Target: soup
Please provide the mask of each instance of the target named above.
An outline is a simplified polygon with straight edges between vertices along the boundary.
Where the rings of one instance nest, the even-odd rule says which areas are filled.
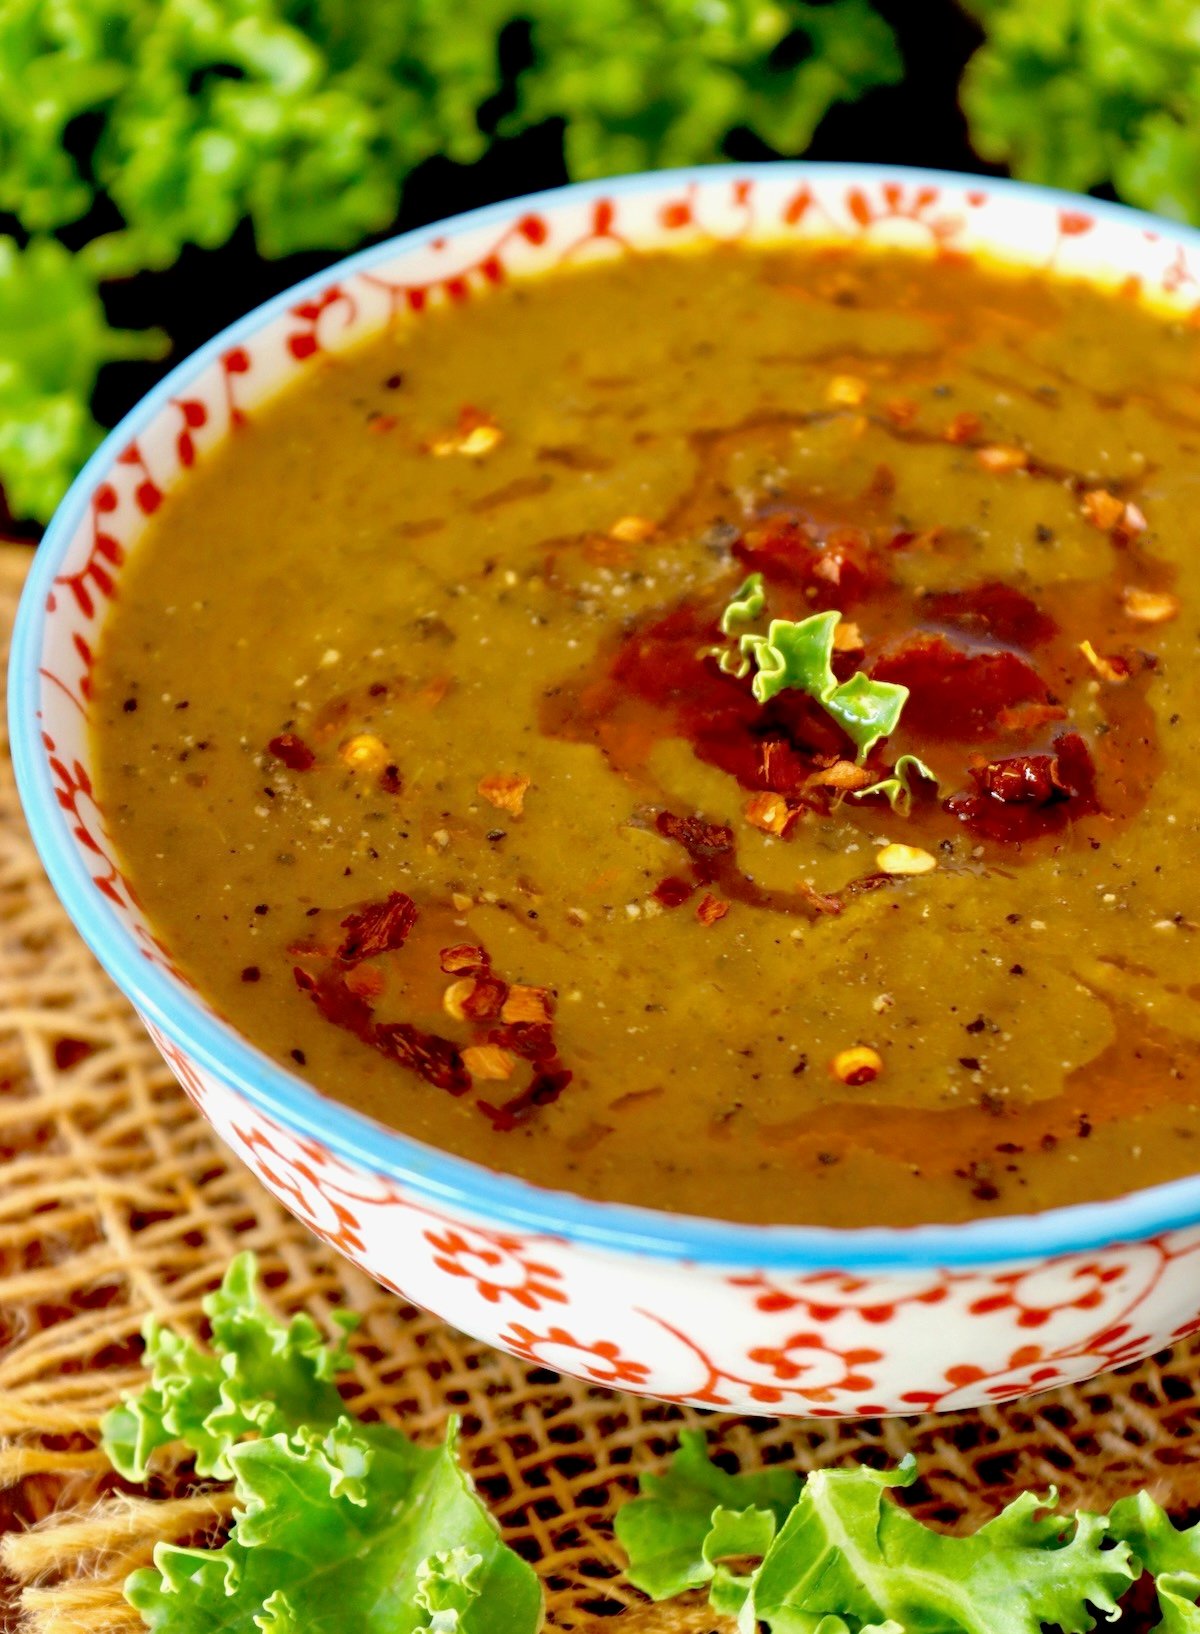
[[[215,1007],[274,1059],[382,1123],[478,1162],[589,1196],[741,1220],[853,1225],[954,1220],[1101,1198],[1193,1171],[1200,1131],[1197,833],[1200,335],[1119,295],[1004,268],[826,246],[634,256],[515,283],[320,362],[203,462],[162,507],[125,571],[95,673],[99,797],[120,852],[166,946]]]

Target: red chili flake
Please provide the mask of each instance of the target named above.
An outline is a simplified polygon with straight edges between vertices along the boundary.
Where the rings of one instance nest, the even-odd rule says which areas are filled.
[[[943,433],[945,440],[957,444],[969,442],[980,434],[982,423],[978,415],[969,411],[963,411],[956,414]]]
[[[67,1071],[95,1053],[96,1046],[88,1041],[72,1036],[65,1036],[55,1039],[53,1046],[53,1055],[56,1068],[60,1071]]]
[[[836,896],[820,892],[801,879],[795,887],[797,893],[815,913],[830,917],[839,915],[842,911],[843,905],[840,899]]]
[[[844,896],[853,897],[887,887],[897,886],[913,876],[889,873],[882,870],[875,870],[856,877],[845,884],[842,888]],[[839,901],[838,912],[842,908]]]
[[[1066,798],[1067,792],[1059,782],[1057,757],[1049,754],[1015,756],[994,760],[971,770],[971,775],[981,792],[1002,803],[1022,803],[1043,805],[1057,799]]]
[[[1090,810],[1098,809],[1095,787],[1095,766],[1087,744],[1079,733],[1073,732],[1061,735],[1054,740],[1053,747],[1057,755],[1059,779],[1077,805],[1084,805]]]
[[[556,1055],[552,1026],[542,1023],[518,1022],[504,1025],[489,1032],[487,1043],[504,1048],[525,1059],[533,1061],[545,1061]]]
[[[365,998],[377,998],[383,991],[385,984],[383,972],[376,966],[364,964],[351,969],[345,976],[345,982],[350,991]]]
[[[372,904],[346,917],[341,923],[343,929],[348,933],[337,950],[336,957],[343,964],[353,964],[376,955],[397,949],[403,945],[417,918],[418,911],[412,898],[401,892],[392,892],[384,901]]]
[[[489,956],[482,947],[464,943],[451,946],[441,950],[439,957],[440,967],[443,972],[450,974],[482,974],[490,968]]]
[[[310,747],[296,733],[286,732],[272,738],[267,745],[268,751],[292,771],[307,771],[315,764],[316,756]]]
[[[905,706],[904,722],[907,729],[939,738],[967,739],[991,736],[1000,710],[1027,702],[1050,703],[1048,688],[1031,663],[1008,650],[968,652],[940,635],[921,635],[906,639],[881,656],[871,670],[872,677],[908,686],[911,694]]]
[[[712,925],[727,915],[729,911],[729,904],[715,897],[710,893],[706,893],[697,907],[696,916],[699,921],[707,927]]]
[[[883,406],[884,412],[891,421],[900,428],[906,428],[914,421],[919,411],[919,405],[916,400],[909,398],[895,398],[885,401]]]
[[[499,1016],[509,992],[508,984],[491,974],[479,973],[470,992],[463,997],[461,1005],[464,1016],[473,1021],[491,1021]]]
[[[1089,749],[1080,734],[1068,733],[1054,739],[1053,754],[1008,757],[971,770],[976,790],[956,792],[946,803],[947,810],[979,834],[996,841],[1014,843],[1031,840],[1062,827],[1069,819],[1097,811],[1094,767]]]
[[[1022,592],[1001,582],[990,581],[971,588],[927,594],[920,603],[922,614],[932,622],[947,624],[973,634],[978,633],[1008,645],[1030,648],[1052,639],[1058,629],[1057,623]]]
[[[388,764],[379,775],[378,785],[382,792],[393,795],[399,795],[403,790],[403,779],[396,764]]]
[[[661,811],[655,818],[655,827],[659,833],[680,843],[694,861],[707,860],[731,852],[734,847],[734,834],[729,826],[710,823],[697,816],[680,817],[669,811]]]
[[[248,983],[254,983],[259,981],[261,977],[261,972],[259,967],[255,965],[249,965],[241,970],[241,981]]]
[[[761,765],[761,783],[767,791],[785,796],[797,793],[805,784],[811,768],[810,764],[785,738],[770,738],[760,742],[758,748]]]
[[[431,1084],[459,1095],[470,1089],[472,1080],[463,1062],[460,1050],[453,1041],[406,1023],[388,1023],[375,1026],[373,1041],[382,1054],[410,1070]]]
[[[1038,731],[1042,726],[1067,718],[1067,710],[1060,705],[1030,703],[1001,709],[996,722],[1003,731],[1023,735]]]
[[[309,994],[322,1017],[329,1022],[346,1030],[368,1043],[373,1042],[374,1021],[372,1007],[364,997],[351,991],[340,973],[325,973],[317,977],[298,966],[292,971],[298,987]]]
[[[815,528],[803,523],[786,521],[737,541],[732,548],[733,556],[750,570],[761,572],[768,583],[801,589],[812,612],[836,607],[842,612],[889,583],[865,530],[852,527],[835,527],[822,537]]]
[[[694,893],[694,886],[675,876],[666,876],[655,888],[651,894],[664,908],[674,908],[681,905]]]
[[[477,1103],[480,1111],[488,1117],[498,1132],[510,1131],[540,1108],[553,1103],[572,1080],[573,1073],[565,1068],[538,1073],[525,1089],[499,1106],[483,1101]]]

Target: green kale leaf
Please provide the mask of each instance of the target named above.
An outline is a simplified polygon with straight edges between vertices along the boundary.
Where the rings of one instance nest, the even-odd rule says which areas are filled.
[[[1200,29],[1193,0],[1145,0],[1135,7],[1118,0],[968,0],[987,32],[987,40],[968,66],[961,92],[974,146],[984,159],[1005,163],[1021,178],[1083,191],[1111,183],[1125,201],[1182,220],[1200,223]]]
[[[857,745],[860,763],[878,741],[894,732],[909,693],[905,686],[873,680],[860,670],[840,684],[832,670],[833,636],[842,615],[835,610],[813,615],[801,621],[772,620],[766,636],[750,633],[740,636],[741,653],[753,660],[757,670],[752,685],[755,698],[763,704],[788,687],[798,688],[813,697]]]
[[[15,212],[32,231],[59,228],[84,216],[100,193],[108,193],[126,224],[89,245],[88,254],[105,273],[168,266],[184,243],[218,246],[248,217],[263,255],[348,248],[394,220],[405,175],[434,154],[469,163],[487,146],[479,115],[502,89],[499,35],[516,21],[531,29],[533,59],[519,76],[503,129],[513,132],[550,118],[565,120],[568,167],[575,177],[715,159],[730,128],[745,125],[786,152],[802,149],[828,107],[902,75],[893,33],[867,0],[721,0],[702,8],[692,0],[467,1],[451,9],[435,0],[353,6],[331,0],[7,0],[0,23],[0,208]],[[82,148],[67,136],[83,115],[96,127],[95,141]]]
[[[784,1468],[748,1474],[729,1475],[708,1459],[703,1432],[683,1431],[677,1452],[663,1474],[642,1474],[639,1483],[639,1496],[621,1507],[615,1519],[616,1536],[629,1557],[629,1580],[657,1601],[714,1581],[717,1555],[706,1548],[717,1511],[764,1513],[772,1520],[772,1534],[791,1509],[801,1491],[801,1478]]]
[[[343,1336],[355,1323],[342,1315],[343,1344],[329,1348],[307,1314],[280,1324],[257,1297],[255,1257],[246,1253],[234,1259],[219,1290],[204,1301],[212,1332],[211,1348],[202,1347],[154,1322],[146,1324],[151,1383],[105,1417],[102,1440],[116,1468],[130,1480],[144,1479],[151,1453],[169,1441],[181,1442],[195,1454],[197,1473],[232,1481],[238,1505],[229,1538],[219,1550],[158,1544],[153,1565],[130,1575],[126,1596],[154,1634],[345,1634],[535,1634],[541,1619],[541,1592],[533,1570],[505,1544],[456,1457],[454,1420],[441,1447],[419,1448],[394,1427],[354,1419],[331,1381],[348,1363]]]
[[[359,1424],[344,1416],[330,1431],[280,1434],[234,1446],[227,1455],[240,1508],[227,1544],[215,1551],[158,1544],[153,1566],[131,1574],[125,1594],[153,1634],[237,1634],[257,1628],[275,1634],[418,1634],[534,1634],[540,1619],[541,1593],[532,1569],[506,1546],[455,1458],[454,1425],[440,1448],[419,1448],[388,1426]]]
[[[729,130],[745,126],[782,153],[798,153],[807,146],[819,121],[834,103],[855,100],[876,85],[898,83],[904,70],[892,31],[868,0],[833,0],[823,5],[794,0],[720,0],[703,7],[690,0],[587,0],[572,5],[553,0],[533,0],[517,10],[531,21],[535,63],[519,77],[517,107],[504,128],[513,130],[551,118],[564,118],[566,159],[571,176],[589,177],[719,159]]]
[[[143,1330],[151,1376],[149,1385],[109,1412],[102,1423],[102,1442],[113,1466],[129,1480],[144,1481],[155,1449],[182,1440],[195,1455],[198,1474],[231,1479],[230,1451],[243,1436],[331,1427],[344,1415],[344,1403],[332,1379],[349,1364],[344,1342],[334,1350],[325,1345],[313,1319],[301,1312],[285,1325],[276,1320],[257,1297],[255,1256],[245,1252],[232,1261],[220,1288],[202,1302],[212,1328],[212,1347],[206,1350],[148,1317]],[[334,1318],[345,1336],[357,1324],[353,1315],[338,1312]]]
[[[936,790],[938,779],[925,762],[910,753],[898,756],[890,776],[862,789],[852,791],[849,797],[856,800],[872,797],[882,797],[887,799],[893,811],[902,816],[907,816],[911,809],[915,785],[918,781],[931,784]]]
[[[753,1613],[780,1634],[816,1625],[825,1614],[854,1619],[857,1625],[892,1620],[909,1634],[1039,1634],[1044,1623],[1070,1634],[1083,1634],[1094,1627],[1093,1609],[1110,1614],[1137,1574],[1126,1542],[1105,1548],[1109,1530],[1103,1517],[1084,1513],[1068,1519],[1053,1513],[1054,1493],[1045,1500],[1026,1492],[970,1537],[951,1537],[930,1530],[884,1496],[886,1487],[914,1479],[915,1463],[909,1460],[896,1471],[824,1470],[809,1477],[801,1497],[762,1563],[753,1586]]]
[[[103,436],[88,407],[99,368],[108,361],[161,356],[166,340],[156,331],[115,331],[109,327],[95,282],[84,264],[54,239],[36,238],[23,250],[11,238],[0,237],[0,477],[11,514],[47,521],[75,473]]]
[[[1176,1529],[1163,1509],[1144,1491],[1116,1503],[1109,1515],[1110,1532],[1131,1547],[1137,1566],[1155,1576],[1161,1619],[1154,1634],[1200,1634],[1200,1524],[1187,1529]]]
[[[916,1464],[910,1459],[890,1473],[859,1467],[811,1474],[798,1493],[783,1471],[732,1477],[707,1465],[700,1436],[690,1435],[662,1477],[642,1477],[641,1496],[617,1514],[617,1535],[630,1558],[630,1579],[657,1600],[708,1584],[713,1610],[737,1617],[740,1634],[765,1624],[772,1634],[1040,1634],[1043,1623],[1073,1634],[1093,1629],[1095,1612],[1113,1615],[1119,1598],[1140,1573],[1135,1553],[1147,1530],[1084,1513],[1069,1518],[1053,1513],[1054,1498],[1025,1494],[972,1536],[955,1538],[929,1530],[887,1497],[887,1488],[912,1481]],[[1165,1524],[1173,1542],[1162,1556],[1175,1574],[1162,1601],[1168,1634],[1197,1634],[1191,1622],[1194,1578],[1186,1567],[1197,1545]]]

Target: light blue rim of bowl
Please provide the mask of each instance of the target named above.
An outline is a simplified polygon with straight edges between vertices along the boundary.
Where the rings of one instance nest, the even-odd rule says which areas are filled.
[[[1160,233],[1200,255],[1200,233],[1117,204],[1007,180],[917,168],[798,161],[661,171],[568,186],[495,204],[414,230],[358,252],[272,298],[230,326],[181,362],[125,416],[88,461],[60,505],[40,545],[20,603],[10,659],[9,724],[18,789],[37,848],[55,890],[95,957],[139,1010],[195,1061],[293,1133],[316,1140],[345,1160],[386,1176],[430,1204],[458,1209],[482,1222],[562,1238],[589,1248],[738,1270],[928,1271],[932,1268],[983,1266],[1097,1249],[1200,1223],[1200,1173],[1104,1202],[950,1225],[842,1229],[801,1226],[755,1226],[602,1202],[540,1187],[422,1144],[341,1105],[282,1068],[222,1021],[202,1010],[177,981],[142,956],[97,892],[57,806],[39,730],[39,673],[48,591],[97,485],[129,442],[140,435],[200,370],[292,307],[337,280],[463,230],[507,223],[528,208],[730,179],[820,180],[867,186],[884,181],[984,192],[1075,211],[1133,230]]]

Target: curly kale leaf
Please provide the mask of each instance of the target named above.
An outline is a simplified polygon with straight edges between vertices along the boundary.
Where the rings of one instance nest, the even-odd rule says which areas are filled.
[[[518,10],[530,19],[536,61],[520,80],[518,106],[508,125],[513,129],[553,117],[565,118],[568,170],[579,178],[713,160],[721,156],[724,137],[734,127],[745,126],[782,153],[802,152],[823,115],[837,101],[853,101],[874,86],[899,82],[903,69],[892,31],[867,0],[835,0],[823,5],[794,0],[590,0],[565,6],[556,0],[533,0]]]
[[[757,670],[751,687],[757,702],[766,703],[786,688],[796,688],[811,695],[857,745],[860,762],[877,742],[894,733],[910,690],[896,683],[873,680],[859,670],[839,684],[832,667],[834,637],[842,614],[833,610],[813,615],[798,622],[773,618],[766,635],[747,633],[738,639],[742,655],[752,659]]]
[[[1082,191],[1110,183],[1127,202],[1179,219],[1200,223],[1200,20],[1192,0],[1144,0],[1135,7],[1118,0],[973,0],[972,8],[987,31],[987,40],[968,66],[961,92],[974,144],[983,158],[1008,164],[1016,176]]]
[[[714,1581],[718,1556],[708,1544],[718,1512],[724,1517],[745,1512],[766,1517],[770,1527],[767,1542],[801,1494],[801,1477],[786,1468],[748,1474],[729,1475],[708,1458],[703,1432],[683,1431],[677,1452],[663,1474],[644,1473],[639,1480],[639,1496],[622,1506],[615,1519],[616,1536],[629,1557],[629,1580],[657,1601]]]
[[[1137,1565],[1155,1578],[1161,1618],[1152,1634],[1200,1634],[1200,1526],[1177,1530],[1164,1510],[1144,1490],[1115,1504],[1108,1519],[1111,1531],[1131,1548]]]
[[[168,266],[185,243],[219,247],[245,216],[252,221],[259,249],[266,256],[351,247],[395,218],[402,179],[413,166],[435,153],[469,162],[484,146],[475,111],[500,87],[496,40],[508,8],[489,0],[448,11],[433,0],[350,7],[337,0],[26,0],[7,0],[0,22],[0,204],[33,229],[57,228],[84,216],[99,192],[108,192],[126,226],[89,244],[88,257],[104,275]],[[95,129],[95,142],[79,161],[68,129],[85,114]]]
[[[1025,1493],[973,1535],[955,1537],[932,1531],[887,1497],[887,1488],[910,1484],[917,1471],[912,1458],[890,1473],[861,1467],[813,1472],[800,1489],[797,1477],[780,1470],[730,1477],[707,1461],[702,1436],[691,1435],[662,1477],[643,1477],[640,1496],[618,1512],[615,1530],[629,1558],[630,1579],[658,1601],[707,1584],[713,1610],[737,1617],[740,1634],[765,1624],[772,1634],[1039,1634],[1044,1624],[1075,1634],[1093,1629],[1096,1614],[1116,1615],[1118,1599],[1137,1578],[1150,1534],[1172,1573],[1163,1602],[1169,1634],[1194,1634],[1192,1586],[1200,1583],[1186,1571],[1196,1547],[1190,1534],[1176,1534],[1161,1514],[1129,1516],[1125,1525],[1083,1512],[1071,1517],[1054,1513],[1055,1497]]]
[[[443,1446],[422,1449],[388,1426],[363,1424],[344,1417],[325,1434],[309,1430],[240,1443],[228,1453],[239,1509],[229,1540],[217,1550],[158,1544],[153,1566],[131,1574],[125,1594],[153,1634],[236,1634],[259,1629],[275,1634],[523,1634],[534,1634],[540,1621],[541,1593],[532,1568],[505,1546],[456,1459],[453,1424]]]
[[[180,1442],[194,1453],[197,1473],[232,1481],[238,1506],[229,1539],[217,1550],[158,1544],[153,1565],[130,1575],[125,1595],[155,1634],[345,1634],[535,1634],[541,1616],[541,1593],[533,1570],[506,1545],[456,1457],[454,1420],[442,1446],[420,1448],[394,1427],[353,1419],[332,1380],[349,1364],[344,1344],[327,1347],[311,1318],[302,1313],[284,1325],[258,1298],[254,1255],[234,1259],[219,1290],[203,1304],[211,1326],[211,1346],[202,1346],[151,1321],[146,1328],[150,1383],[105,1417],[102,1441],[117,1470],[131,1480],[145,1480],[151,1454],[166,1442]],[[343,1335],[355,1324],[342,1316]]]
[[[9,510],[15,516],[47,520],[78,469],[103,435],[87,407],[98,371],[106,361],[162,355],[164,340],[157,332],[115,331],[109,327],[95,284],[80,260],[54,239],[35,239],[23,250],[10,238],[0,238],[0,476]]]
[[[195,1455],[198,1474],[230,1479],[229,1451],[247,1434],[291,1433],[301,1427],[328,1429],[344,1415],[344,1403],[332,1379],[349,1364],[344,1345],[326,1347],[314,1322],[305,1312],[294,1316],[288,1324],[279,1323],[257,1296],[255,1256],[244,1252],[231,1262],[220,1288],[202,1302],[212,1330],[211,1348],[204,1348],[149,1317],[143,1330],[151,1376],[149,1384],[108,1413],[102,1423],[102,1442],[112,1463],[127,1480],[145,1481],[152,1455],[159,1447],[181,1440]],[[334,1313],[344,1337],[357,1323],[349,1313]]]
[[[565,119],[568,169],[582,175],[717,158],[729,128],[743,124],[786,152],[803,149],[828,106],[900,78],[901,66],[891,31],[865,0],[813,5],[796,0],[593,0],[565,6],[558,0],[464,0],[453,8],[433,0],[351,6],[341,0],[36,0],[7,0],[0,18],[0,204],[36,231],[59,227],[84,215],[99,192],[108,192],[126,226],[93,242],[87,253],[105,274],[170,265],[185,242],[217,247],[248,217],[263,255],[350,247],[393,220],[406,173],[434,154],[469,163],[485,146],[478,113],[502,88],[498,42],[505,25],[522,18],[531,29],[536,60],[521,74],[505,129],[516,130],[551,117]],[[66,139],[83,117],[96,135],[90,150]]]

